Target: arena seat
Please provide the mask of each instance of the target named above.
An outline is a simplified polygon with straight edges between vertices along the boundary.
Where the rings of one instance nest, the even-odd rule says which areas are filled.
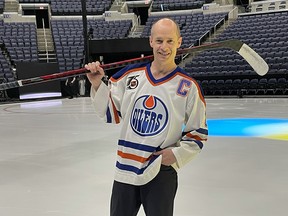
[[[288,45],[287,40],[288,12],[286,11],[278,12],[273,11],[262,16],[262,14],[244,14],[240,16],[217,37],[213,42],[231,39],[237,39],[241,40],[249,45],[264,58],[269,65],[270,69],[265,78],[268,82],[269,79],[283,77],[287,76],[288,66]],[[247,79],[252,80],[249,84],[253,86],[254,90],[249,90],[250,94],[263,93],[264,90],[259,91],[254,88],[255,84],[253,78],[255,78],[256,74],[252,68],[243,58],[232,51],[226,51],[225,49],[221,49],[214,52],[209,53],[203,52],[201,57],[192,59],[196,71],[198,67],[201,67],[201,63],[207,60],[212,63],[208,65],[221,75],[217,78],[214,73],[207,73],[205,78],[208,79],[240,79],[241,83],[247,85]],[[273,95],[273,91],[265,91],[265,94],[272,93]],[[261,88],[258,82],[256,87],[261,89]],[[197,79],[199,75],[195,73],[195,78]],[[233,61],[228,61],[229,59],[233,59]],[[266,83],[266,88],[268,88],[268,84]],[[240,88],[242,86],[236,85]],[[211,57],[211,53],[214,55]]]
[[[81,15],[82,9],[81,1],[77,0],[49,0],[50,2],[52,15],[61,15],[65,16],[70,15],[76,16],[74,15]],[[111,0],[96,0],[98,1],[90,0],[86,0],[86,5],[87,15],[101,15],[111,7],[113,1]]]
[[[268,78],[267,86],[266,91],[267,89],[267,93],[275,94],[277,87],[277,79],[275,78],[270,78],[269,80]]]
[[[84,43],[82,31],[83,28],[81,19],[67,20],[52,20],[51,23],[52,31],[55,45],[57,52],[56,52],[60,70],[65,70],[78,69],[82,65],[84,57],[83,54],[84,47]],[[87,24],[89,28],[95,29],[92,36],[95,39],[110,39],[125,38],[128,34],[132,26],[132,20],[106,21],[103,17],[102,19],[88,20]]]
[[[31,22],[32,23],[16,22],[3,22],[1,23],[3,31],[0,32],[0,35],[8,51],[12,61],[37,61],[38,59],[37,50],[38,50],[37,46],[36,33],[36,24]]]
[[[185,48],[190,46],[196,43],[203,34],[209,30],[217,23],[227,15],[227,13],[220,13],[216,15],[212,14],[194,13],[196,14],[187,13],[186,15],[185,13],[180,15],[176,14],[176,15],[171,14],[170,18],[172,18],[179,24],[182,37],[183,37],[183,42],[181,48]],[[149,37],[150,31],[150,29],[153,23],[160,18],[165,16],[166,17],[167,15],[155,15],[153,16],[149,16],[145,25],[143,32],[142,31],[141,37]]]
[[[156,0],[158,1],[153,1],[152,7],[152,11],[154,12],[159,11],[179,10],[196,9],[200,8],[206,3],[211,3],[211,0],[206,1],[204,0],[164,0]]]
[[[258,87],[258,93],[261,94],[266,94],[268,85],[268,80],[265,78],[261,78],[260,80],[259,78]]]
[[[278,78],[277,81],[277,92],[279,92],[281,94],[285,94],[287,92],[288,86],[288,82],[286,78],[284,77],[280,77],[282,78]]]

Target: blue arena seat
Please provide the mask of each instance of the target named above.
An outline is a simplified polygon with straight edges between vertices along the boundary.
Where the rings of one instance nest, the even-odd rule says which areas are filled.
[[[286,78],[284,77],[280,77],[282,78],[278,78],[277,81],[277,92],[284,95],[287,91],[288,87],[288,82]]]

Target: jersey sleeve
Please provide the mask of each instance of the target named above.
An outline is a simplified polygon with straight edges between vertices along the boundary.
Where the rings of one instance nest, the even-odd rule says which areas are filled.
[[[92,87],[91,90],[90,95],[93,106],[98,117],[102,119],[104,122],[109,123],[113,123],[117,124],[120,123],[121,118],[120,107],[120,103],[122,95],[121,88],[119,88],[116,92],[116,87],[117,83],[109,82],[108,87],[103,81],[96,92]]]
[[[108,123],[114,123],[119,124],[122,118],[120,110],[128,104],[123,104],[123,97],[125,92],[126,86],[126,77],[129,72],[130,71],[136,68],[143,67],[147,65],[147,63],[139,63],[135,64],[129,65],[123,68],[111,76],[108,83],[108,87],[103,81],[101,84],[97,91],[97,93],[92,87],[90,94],[92,101],[94,107],[97,115],[103,120]]]
[[[204,98],[200,87],[196,83],[193,92],[190,96],[188,104],[187,103],[186,114],[187,121],[183,131],[181,140],[178,141],[175,148],[172,149],[177,161],[176,164],[176,168],[181,168],[195,157],[203,148],[204,144],[207,140],[208,134],[208,129],[206,121],[206,103]]]

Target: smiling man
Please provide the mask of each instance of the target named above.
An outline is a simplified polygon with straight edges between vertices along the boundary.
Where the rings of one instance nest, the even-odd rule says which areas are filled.
[[[150,41],[150,45],[153,49],[154,60],[151,65],[151,71],[154,77],[158,79],[166,75],[174,70],[177,66],[175,62],[175,57],[178,49],[181,45],[182,41],[182,37],[180,35],[180,30],[178,25],[173,20],[166,18],[160,20],[153,24],[151,31]]]
[[[93,62],[86,65],[86,69],[91,71],[87,76],[92,85],[91,90],[91,99],[97,115],[107,123],[116,123],[123,122],[118,143],[117,159],[111,199],[110,216],[136,216],[142,204],[147,216],[173,216],[174,200],[178,185],[177,170],[192,160],[201,150],[208,136],[206,120],[206,104],[200,87],[196,81],[185,73],[183,69],[176,65],[175,58],[177,50],[181,45],[182,40],[179,28],[176,22],[168,18],[163,18],[154,23],[151,30],[150,44],[153,49],[154,61],[147,63],[141,63],[127,66],[110,77],[108,86],[100,80],[104,77],[104,72],[99,62]]]

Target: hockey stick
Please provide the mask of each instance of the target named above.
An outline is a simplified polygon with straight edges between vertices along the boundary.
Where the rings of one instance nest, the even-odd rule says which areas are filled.
[[[188,48],[178,50],[177,55],[181,55],[189,53],[194,53],[212,49],[219,48],[228,48],[233,50],[239,54],[248,62],[258,75],[264,76],[268,71],[269,67],[265,61],[251,48],[246,44],[239,40],[234,39],[232,40],[227,40],[215,43]],[[4,90],[13,88],[46,82],[63,78],[70,77],[82,74],[89,73],[85,68],[80,68],[82,69],[71,70],[63,72],[51,74],[52,75],[45,75],[37,77],[25,79],[0,84],[0,90]],[[131,59],[112,63],[101,65],[104,70],[108,70],[117,68],[125,66],[129,64],[142,62],[149,61],[153,60],[153,55],[149,55],[149,56]]]

